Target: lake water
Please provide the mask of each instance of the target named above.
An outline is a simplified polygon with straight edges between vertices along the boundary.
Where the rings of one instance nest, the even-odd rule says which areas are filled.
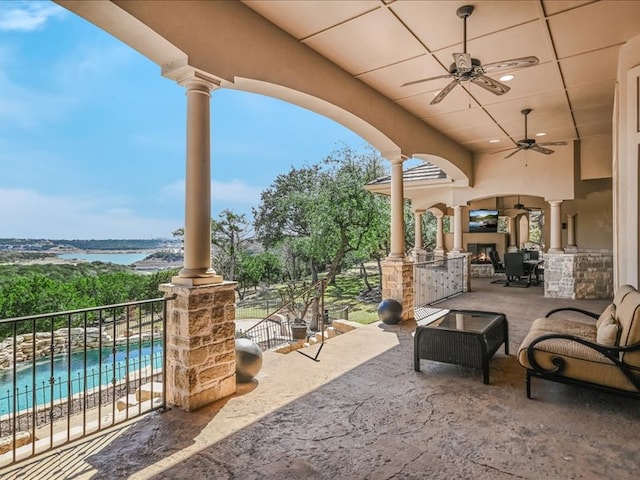
[[[111,263],[122,265],[130,265],[147,257],[150,253],[64,253],[57,256],[62,259],[75,259],[90,262],[95,262],[95,261]]]

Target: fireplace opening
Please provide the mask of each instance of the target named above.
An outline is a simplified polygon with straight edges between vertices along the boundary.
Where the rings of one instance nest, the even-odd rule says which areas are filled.
[[[467,250],[471,255],[470,260],[472,264],[490,264],[491,262],[488,252],[496,250],[496,243],[489,244],[473,243],[469,243],[467,246]]]

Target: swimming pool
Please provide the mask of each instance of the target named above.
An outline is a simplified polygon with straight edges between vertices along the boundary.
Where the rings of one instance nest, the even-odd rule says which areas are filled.
[[[84,351],[47,358],[35,363],[30,362],[17,366],[15,401],[17,412],[32,408],[34,403],[38,406],[49,404],[53,401],[87,390],[91,390],[100,386],[111,387],[114,381],[118,382],[142,368],[153,366],[154,370],[162,368],[162,341],[155,341],[142,344],[137,343],[129,346],[128,354],[125,346],[118,347],[115,352],[110,348],[99,350],[88,350],[85,357]],[[13,370],[0,371],[0,416],[14,412]]]

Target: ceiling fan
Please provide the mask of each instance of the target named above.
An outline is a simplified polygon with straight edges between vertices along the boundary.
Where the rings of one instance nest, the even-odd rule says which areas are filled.
[[[471,82],[497,95],[503,95],[511,89],[507,85],[485,75],[485,73],[537,65],[539,61],[537,57],[531,56],[500,61],[482,65],[480,61],[467,53],[467,19],[472,13],[475,7],[468,5],[457,8],[456,15],[464,21],[463,53],[453,53],[454,62],[449,69],[449,74],[412,81],[402,85],[402,87],[442,78],[454,78],[451,82],[440,91],[430,103],[431,106],[438,103],[458,84]]]
[[[527,116],[533,109],[524,109],[520,111],[524,115],[525,127],[524,136],[525,138],[517,142],[517,147],[513,147],[514,151],[505,157],[505,160],[522,150],[531,150],[548,155],[554,153],[554,150],[543,147],[548,146],[568,145],[566,141],[536,143],[536,140],[528,138],[527,131]],[[504,152],[513,149],[509,148],[494,153]]]
[[[518,195],[517,199],[517,203],[513,205],[513,208],[517,210],[523,210],[528,212],[540,210],[542,209],[538,207],[528,207],[521,203],[520,200],[520,196]]]

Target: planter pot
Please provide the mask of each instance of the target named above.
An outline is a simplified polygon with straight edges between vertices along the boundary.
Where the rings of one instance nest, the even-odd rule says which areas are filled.
[[[292,324],[290,328],[291,328],[292,338],[296,340],[298,340],[305,339],[307,335],[307,325],[305,324],[294,324],[296,323]]]

